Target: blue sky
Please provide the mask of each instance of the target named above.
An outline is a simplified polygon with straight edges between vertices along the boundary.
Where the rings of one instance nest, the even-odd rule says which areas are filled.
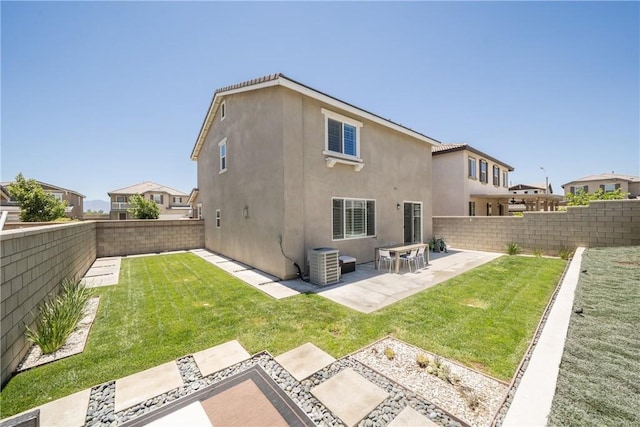
[[[586,175],[611,172],[640,175],[640,2],[488,2],[324,3],[270,2],[1,2],[1,120],[1,180],[12,180],[20,170],[27,177],[76,190],[93,199],[107,200],[107,191],[150,180],[187,192],[197,185],[195,163],[188,158],[215,88],[279,71],[302,83],[444,142],[464,142],[515,167],[510,177],[512,184],[545,182],[544,167],[557,194],[561,184]]]

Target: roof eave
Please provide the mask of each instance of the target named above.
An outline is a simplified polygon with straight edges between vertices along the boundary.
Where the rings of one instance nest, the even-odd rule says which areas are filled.
[[[283,75],[279,75],[275,78],[244,86],[232,86],[228,89],[219,90],[215,92],[199,133],[191,155],[191,160],[197,160],[200,151],[211,126],[218,109],[224,97],[238,93],[256,90],[277,85],[285,87],[312,98],[374,122],[432,145],[438,145],[442,143],[435,139],[386,119],[355,106],[323,93],[306,85],[297,82]]]

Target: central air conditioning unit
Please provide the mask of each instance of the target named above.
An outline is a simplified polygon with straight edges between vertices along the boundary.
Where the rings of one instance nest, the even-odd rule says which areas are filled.
[[[333,284],[338,282],[340,277],[339,256],[339,250],[334,248],[315,248],[308,251],[308,259],[310,270],[310,282],[314,284],[323,286]]]

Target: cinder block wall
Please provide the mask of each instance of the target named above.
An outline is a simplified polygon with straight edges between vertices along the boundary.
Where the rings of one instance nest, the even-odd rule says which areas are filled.
[[[631,246],[640,245],[640,200],[619,200],[615,201],[595,201],[584,207],[568,207],[566,212],[525,212],[523,217],[433,217],[434,236],[438,238],[442,237],[448,245],[456,248],[503,252],[507,244],[515,242],[526,251],[540,249],[547,253],[554,253],[561,248],[573,249],[579,246],[592,247],[621,246]]]
[[[1,383],[4,385],[25,355],[29,347],[25,335],[25,324],[32,325],[37,314],[37,305],[49,295],[57,292],[60,282],[66,278],[78,278],[83,276],[96,258],[96,242],[95,223],[91,222],[80,223],[76,222],[50,226],[4,231],[0,233],[1,251],[0,313],[1,345]]]
[[[104,221],[96,222],[97,257],[139,254],[200,248],[204,248],[204,220],[136,220],[116,221]]]

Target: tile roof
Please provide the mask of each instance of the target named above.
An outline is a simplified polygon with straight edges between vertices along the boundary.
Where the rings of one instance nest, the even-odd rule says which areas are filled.
[[[146,181],[141,183],[108,192],[108,194],[142,194],[148,192],[162,192],[177,196],[190,196],[187,194],[182,192],[166,186],[149,181]]]
[[[478,150],[466,143],[444,143],[432,146],[432,155],[436,155],[464,150],[468,150],[482,157],[504,166],[510,171],[514,171],[514,168],[506,163]]]
[[[640,176],[610,173],[602,173],[604,174],[592,175],[586,176],[569,182],[569,183],[587,181],[613,180],[616,179],[628,181],[633,182],[640,182]]]

